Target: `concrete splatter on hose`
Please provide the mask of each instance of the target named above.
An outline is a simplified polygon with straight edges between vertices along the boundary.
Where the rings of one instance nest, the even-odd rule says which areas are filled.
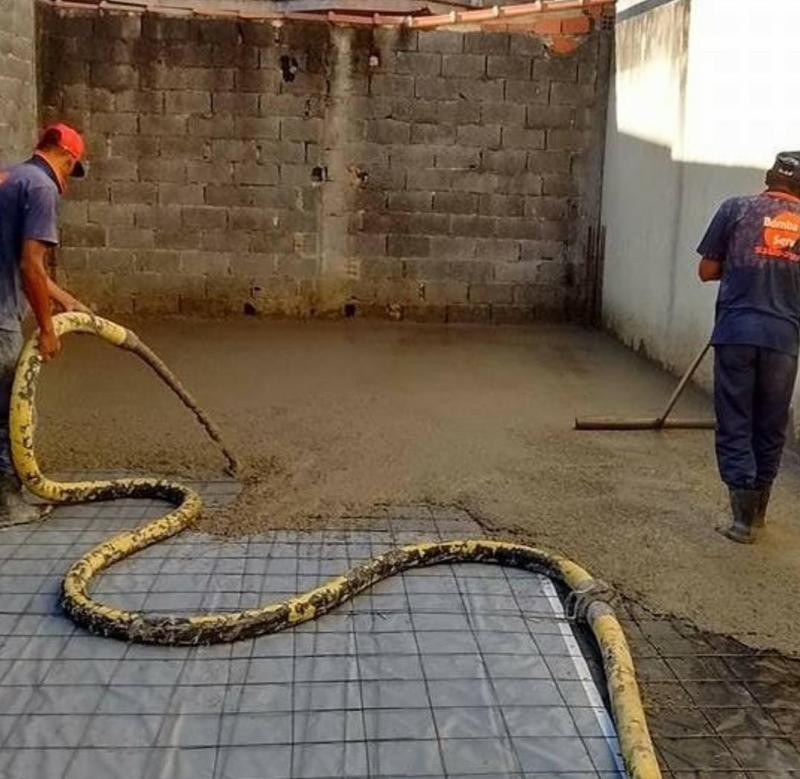
[[[622,753],[629,776],[633,779],[656,779],[661,776],[648,731],[631,658],[622,629],[607,601],[609,588],[571,560],[526,545],[485,539],[458,540],[403,546],[373,558],[307,592],[288,600],[238,612],[217,612],[180,616],[119,609],[96,601],[89,592],[93,579],[114,563],[186,530],[202,510],[201,496],[189,488],[167,479],[134,478],[60,483],[47,478],[39,468],[34,445],[36,388],[42,364],[36,335],[29,340],[20,357],[12,394],[10,423],[12,454],[17,472],[29,490],[42,499],[64,504],[128,498],[160,499],[172,504],[174,510],[133,530],[123,532],[94,547],[69,568],[62,585],[62,607],[75,622],[93,633],[121,640],[164,645],[191,645],[223,643],[281,631],[325,614],[381,580],[413,568],[446,563],[475,562],[512,567],[545,574],[565,584],[574,595],[577,616],[589,623],[600,648]],[[72,332],[93,334],[116,346],[132,351],[154,369],[194,414],[225,455],[231,475],[237,473],[238,462],[225,445],[220,432],[164,364],[134,333],[112,322],[88,314],[68,313],[53,318],[58,336]]]

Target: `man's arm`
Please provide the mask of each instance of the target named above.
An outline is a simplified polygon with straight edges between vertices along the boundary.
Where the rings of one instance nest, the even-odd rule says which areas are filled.
[[[58,285],[48,276],[47,282],[48,286],[48,293],[51,299],[55,301],[65,312],[76,311],[87,313],[91,313],[91,309],[82,303],[69,293]]]
[[[28,239],[23,242],[20,272],[23,289],[32,309],[39,328],[39,344],[43,359],[48,361],[60,350],[60,341],[54,330],[50,305],[49,279],[45,265],[47,246],[40,241]]]
[[[700,261],[698,267],[698,273],[700,280],[704,282],[717,281],[721,279],[722,275],[722,262],[713,258],[703,257]]]
[[[726,257],[731,229],[735,220],[736,204],[736,199],[729,199],[722,204],[713,217],[697,250],[701,257],[698,268],[698,276],[702,282],[718,281],[722,278],[724,261]]]

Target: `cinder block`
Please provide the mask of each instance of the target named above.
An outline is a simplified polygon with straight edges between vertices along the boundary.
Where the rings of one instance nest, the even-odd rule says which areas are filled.
[[[136,114],[91,112],[89,126],[84,129],[89,130],[93,133],[112,134],[121,134],[134,135],[137,131],[138,127]]]
[[[482,155],[482,164],[481,169],[490,172],[504,174],[513,174],[525,169],[527,158],[527,152],[523,150],[513,150],[505,149],[501,151],[485,151]]]
[[[180,135],[187,133],[187,117],[179,115],[155,115],[143,114],[139,116],[139,132],[144,135]],[[197,136],[198,125],[193,124],[192,129],[192,134]],[[197,118],[193,117],[193,121],[198,122]]]
[[[348,236],[348,249],[349,253],[356,257],[384,257],[387,253],[387,236],[379,234],[358,234]]]
[[[451,228],[454,235],[470,237],[489,237],[495,235],[497,219],[493,217],[485,216],[474,214],[454,214],[451,220]]]
[[[157,158],[144,158],[139,161],[139,177],[141,181],[167,182],[180,184],[186,182],[186,166],[182,159],[171,159],[159,157]]]
[[[541,240],[531,240],[529,241],[522,241],[520,245],[520,260],[523,262],[550,262],[563,259],[565,255],[565,244],[559,241]]]
[[[489,324],[491,321],[491,306],[478,304],[466,303],[468,304],[449,304],[446,308],[446,322],[454,324]]]
[[[437,212],[452,214],[473,214],[477,212],[478,199],[478,195],[470,192],[435,192],[433,198],[433,210]]]
[[[112,158],[100,159],[93,160],[92,164],[93,174],[99,180],[108,182],[117,181],[136,181],[139,177],[139,167],[136,160],[117,157]]]
[[[381,144],[401,144],[410,142],[410,125],[405,122],[400,122],[389,119],[384,120],[372,120],[367,123],[367,128],[366,141]]]
[[[388,207],[390,211],[413,212],[430,212],[432,209],[433,197],[433,193],[425,192],[390,192],[388,196]]]
[[[434,153],[432,149],[427,146],[417,145],[409,145],[411,146],[399,145],[401,146],[375,147],[379,149],[388,150],[389,160],[389,167],[396,169],[406,169],[410,167],[419,167],[428,168],[433,167],[434,159]],[[412,134],[414,129],[412,125]]]
[[[450,147],[436,148],[434,152],[434,163],[437,168],[463,170],[476,169],[480,166],[481,160],[481,150],[476,147],[471,148],[452,146]]]
[[[279,120],[275,117],[234,116],[234,136],[240,138],[262,140],[278,140],[279,136]]]
[[[497,237],[524,240],[539,240],[542,238],[541,231],[538,221],[526,218],[508,218],[497,221]]]
[[[136,272],[177,273],[181,271],[181,256],[179,252],[167,250],[153,249],[155,250],[138,250],[132,253],[126,252],[133,260],[133,268]]]
[[[550,86],[550,97],[549,102],[554,105],[562,104],[571,105],[584,105],[591,104],[595,98],[595,91],[594,86],[585,84],[552,82]]]
[[[110,183],[110,202],[117,204],[136,204],[140,203],[147,204],[153,204],[157,202],[158,192],[157,186],[153,183],[115,181]]]
[[[227,162],[206,162],[188,161],[186,164],[186,181],[190,184],[221,183],[231,183],[233,180],[233,163]]]
[[[469,33],[465,35],[464,51],[475,53],[493,55],[501,55],[509,53],[510,40],[510,36],[504,33],[486,32]]]
[[[576,82],[578,74],[578,61],[576,57],[572,56],[546,56],[534,62],[533,73],[533,77],[537,79],[547,80],[561,82]]]
[[[579,152],[589,147],[589,135],[586,131],[582,130],[552,129],[547,131],[547,149],[556,151],[561,150],[565,150]]]
[[[449,100],[444,101],[434,100],[429,101],[421,100],[414,100],[410,105],[410,120],[420,123],[433,123],[457,125],[464,124],[478,124],[481,120],[481,105],[464,100]]]
[[[545,149],[545,131],[536,129],[529,129],[517,127],[503,127],[502,138],[502,147],[512,149]]]
[[[203,45],[195,41],[189,42],[171,42],[154,43],[142,42],[136,49],[136,58],[141,65],[163,67],[175,70],[189,68],[203,68],[211,65],[212,45]]]
[[[94,273],[127,273],[133,269],[133,252],[129,249],[89,249],[87,252],[87,261],[86,268]]]
[[[428,236],[420,235],[397,234],[395,235],[388,235],[386,255],[398,257],[426,257],[430,255],[430,250],[431,240]]]
[[[486,76],[486,56],[478,54],[451,54],[442,56],[442,75],[446,77],[465,78],[482,78]]]
[[[524,127],[526,118],[526,106],[507,102],[500,102],[498,103],[488,103],[480,105],[480,122],[484,124],[500,124],[504,127]]]
[[[469,287],[468,298],[471,303],[482,304],[491,304],[500,303],[509,304],[513,301],[512,285],[505,283],[490,283],[486,284],[471,284]]]
[[[238,41],[234,42],[215,43],[212,47],[210,62],[214,66],[226,68],[233,68],[241,72],[258,69],[260,61],[260,48]]]
[[[393,259],[377,256],[365,257],[361,258],[360,269],[362,278],[369,280],[382,279],[398,280],[402,278],[404,269],[403,262]]]
[[[580,195],[580,186],[573,176],[562,174],[543,174],[542,179],[543,185],[542,194],[546,195],[557,196],[574,197]]]
[[[519,195],[481,194],[479,200],[478,213],[483,215],[501,217],[518,217],[524,215],[525,198]]]
[[[463,51],[464,45],[464,35],[460,33],[445,31],[420,31],[418,41],[418,47],[420,52],[455,53]]]
[[[510,52],[513,54],[535,57],[544,56],[545,48],[542,40],[540,37],[524,33],[510,35]]]
[[[541,219],[563,221],[576,214],[571,214],[569,198],[561,197],[539,196],[541,197],[531,197],[525,199],[525,215]]]
[[[90,68],[90,77],[89,86],[106,89],[113,93],[136,89],[139,83],[139,71],[130,65],[112,65],[105,63],[93,63]]]
[[[476,256],[476,241],[474,238],[455,236],[432,236],[431,239],[430,253],[432,257],[445,260],[465,261],[474,259]]]
[[[137,90],[135,91],[126,91],[118,93],[113,96],[113,100],[114,110],[120,112],[133,112],[143,114],[163,114],[165,101],[164,92],[155,90]]]
[[[93,35],[99,38],[134,40],[142,35],[142,15],[137,13],[117,13],[100,14],[96,16]]]
[[[527,106],[526,125],[531,128],[547,130],[552,129],[565,129],[574,127],[576,123],[576,110],[573,106],[559,105],[537,105]]]
[[[184,228],[190,229],[207,230],[225,229],[228,225],[227,216],[227,209],[219,207],[199,206],[186,206],[181,208],[181,220]]]
[[[173,253],[181,260],[179,269],[193,275],[225,276],[231,271],[231,255],[224,252],[192,251]],[[158,252],[159,256],[165,252]],[[166,273],[167,268],[161,270]],[[137,261],[139,254],[137,252]]]
[[[487,61],[487,74],[489,78],[504,79],[530,80],[532,71],[532,61],[529,57],[518,55],[490,55]]]
[[[453,176],[452,189],[456,191],[464,192],[483,193],[493,193],[502,190],[503,183],[506,178],[493,173],[474,171],[456,171]]]
[[[128,204],[113,204],[106,202],[90,202],[87,203],[87,222],[108,226],[112,225],[127,226],[133,227],[134,223],[134,209]],[[143,208],[148,208],[148,206],[140,206]]]
[[[596,85],[598,80],[598,71],[596,62],[580,62],[578,68],[578,83],[585,85]]]
[[[142,19],[141,33],[143,37],[153,40],[189,40],[191,36],[191,32],[190,25],[188,20],[154,14],[145,14]]]
[[[207,248],[210,233],[202,233],[196,230],[177,230],[173,227],[169,228],[157,228],[155,231],[155,240],[154,245],[162,249],[179,250],[197,250],[203,248]]]
[[[369,89],[370,95],[397,98],[409,98],[413,96],[414,86],[414,81],[412,77],[407,75],[381,74],[377,74],[370,77],[370,84]]]
[[[420,99],[438,101],[452,101],[455,97],[464,101],[487,102],[499,102],[503,100],[504,88],[504,80],[491,80],[448,78],[415,78],[415,96]],[[548,99],[545,95],[544,102]]]
[[[509,176],[499,183],[497,191],[507,194],[536,195],[542,194],[542,187],[543,177],[538,174],[525,171]]]
[[[259,104],[261,95],[254,93],[220,92],[215,92],[211,94],[211,110],[215,113],[231,113],[237,115],[258,116],[260,111]]]
[[[214,161],[219,163],[226,162],[228,163],[245,161],[254,163],[258,161],[259,153],[259,147],[256,141],[252,139],[234,139],[215,139],[210,142],[211,156]]]
[[[519,259],[520,253],[520,246],[518,241],[513,239],[501,239],[493,237],[489,238],[479,238],[476,242],[476,253],[479,258],[483,258],[488,262],[494,264],[504,262],[515,262]],[[475,281],[477,280],[484,281],[493,278],[493,275],[484,275],[481,279],[475,278],[469,280]]]
[[[165,96],[166,101],[165,105],[165,109],[168,114],[202,114],[211,112],[211,94],[207,92],[191,90],[168,91]]]
[[[431,77],[438,76],[441,72],[442,62],[442,58],[439,53],[435,53],[398,51],[394,61],[394,69],[396,73]]]
[[[482,244],[495,241],[497,239],[475,239],[477,258],[469,258],[446,261],[447,269],[446,278],[467,283],[484,283],[490,281],[494,278],[494,259],[490,259],[490,255],[481,249]]]
[[[499,148],[501,141],[501,127],[498,123],[494,125],[466,125],[458,127],[457,134],[457,141],[459,145],[468,146],[476,146],[484,148]]]
[[[161,205],[136,205],[133,210],[134,222],[136,227],[144,229],[169,229],[180,230],[181,224],[181,207],[178,205],[169,206]],[[119,205],[114,208],[120,208]]]
[[[109,139],[110,149],[110,155],[114,157],[120,157],[128,159],[136,159],[144,157],[153,157],[158,155],[160,149],[159,138],[155,136],[131,135],[123,135],[115,134]]]
[[[278,228],[279,218],[277,213],[268,211],[262,208],[249,207],[245,206],[227,207],[229,218],[229,225],[231,229],[249,231],[257,230],[262,231],[273,231]]]
[[[155,247],[155,230],[135,227],[125,227],[112,225],[108,229],[108,245],[111,247],[127,249],[150,248]]]
[[[468,299],[468,285],[458,281],[443,280],[445,281],[424,281],[424,303],[439,306],[458,303],[466,303]]]
[[[411,144],[437,145],[454,144],[456,141],[456,128],[452,126],[437,124],[413,124],[411,127]]]
[[[204,202],[204,186],[196,183],[190,184],[181,184],[161,182],[158,185],[158,203],[162,205],[172,205],[176,204],[189,205],[202,205]]]
[[[280,181],[278,165],[271,163],[254,164],[245,162],[246,163],[234,163],[234,173],[233,178],[235,184],[256,185],[277,185]]]
[[[530,114],[530,104],[547,104],[549,100],[550,86],[549,82],[543,81],[535,81],[509,80],[505,82],[505,100],[512,103],[526,105]]]
[[[568,174],[571,169],[571,160],[572,154],[568,151],[530,151],[528,154],[527,168],[532,172],[542,174],[547,173],[553,173]]]
[[[277,71],[261,69],[241,70],[237,69],[235,72],[234,85],[236,90],[243,93],[255,93],[260,95],[266,93],[277,93],[280,83]]]
[[[304,119],[293,117],[284,117],[280,119],[280,138],[282,141],[299,142],[310,142],[319,143],[322,138],[323,125],[321,119]]]

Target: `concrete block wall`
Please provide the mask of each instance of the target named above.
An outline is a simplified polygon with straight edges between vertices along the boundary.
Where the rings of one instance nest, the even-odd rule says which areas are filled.
[[[34,4],[28,0],[0,0],[0,164],[16,162],[30,152],[36,133],[37,110],[36,101],[35,21]]]
[[[586,226],[598,217],[608,55],[605,39],[597,32],[573,56],[550,58],[537,38],[520,35],[351,29],[312,24],[287,25],[41,9],[41,99],[46,117],[65,117],[86,130],[91,158],[91,178],[73,186],[64,208],[63,243],[57,262],[64,281],[108,312],[224,314],[242,312],[300,316],[358,314],[441,321],[518,321],[579,315],[585,295],[582,260]]]

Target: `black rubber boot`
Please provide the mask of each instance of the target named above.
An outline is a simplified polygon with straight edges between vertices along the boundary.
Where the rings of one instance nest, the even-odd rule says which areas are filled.
[[[738,543],[751,544],[757,540],[757,534],[758,530],[755,526],[756,518],[760,505],[762,490],[755,490],[729,488],[732,517],[732,524],[727,528],[720,528],[720,532],[729,539]]]
[[[759,491],[759,501],[755,519],[753,526],[758,530],[763,529],[765,526],[766,513],[770,498],[771,492],[771,484],[760,486]]]

